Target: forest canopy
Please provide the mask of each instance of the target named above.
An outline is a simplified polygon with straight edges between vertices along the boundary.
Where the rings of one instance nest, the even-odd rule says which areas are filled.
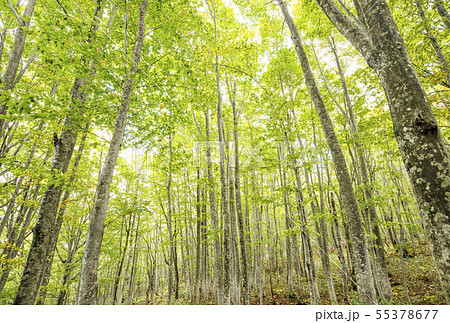
[[[450,304],[450,63],[450,17],[448,0],[353,0],[255,0],[173,0],[1,0],[0,13],[0,304],[112,304]]]

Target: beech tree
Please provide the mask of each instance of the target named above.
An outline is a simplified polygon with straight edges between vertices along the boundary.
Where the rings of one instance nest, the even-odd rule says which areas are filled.
[[[136,41],[132,55],[132,66],[128,72],[124,75],[123,80],[124,85],[122,94],[121,105],[118,112],[110,145],[101,174],[100,175],[93,207],[89,222],[89,230],[86,237],[85,248],[81,270],[79,297],[78,304],[83,305],[92,304],[96,304],[97,288],[97,279],[98,257],[99,256],[108,204],[109,196],[109,189],[114,170],[122,143],[125,124],[129,107],[135,79],[135,75],[137,71],[143,45],[145,34],[145,17],[148,4],[148,0],[143,0],[139,10],[139,17]],[[127,54],[127,35],[125,35],[124,53]],[[126,16],[125,24],[128,25],[128,12]],[[125,71],[127,68],[127,57],[125,57]],[[125,31],[127,34],[127,27]]]
[[[336,173],[340,186],[340,190],[348,219],[352,237],[352,245],[356,263],[358,293],[361,304],[372,304],[376,303],[376,295],[367,248],[367,245],[358,206],[351,182],[344,156],[334,131],[332,123],[314,79],[309,63],[308,59],[302,45],[300,36],[291,16],[288,11],[286,2],[282,1],[280,5],[283,15],[291,32],[293,41],[302,66],[303,73],[313,102],[317,110],[336,168]]]
[[[355,1],[355,6],[358,16],[356,22],[352,22],[331,0],[317,0],[318,4],[334,25],[352,44],[365,59],[367,63],[377,74],[384,89],[389,105],[393,122],[394,130],[405,165],[421,210],[421,215],[426,226],[427,237],[439,270],[440,279],[444,290],[449,290],[450,283],[448,254],[450,246],[447,239],[450,216],[449,212],[450,208],[448,193],[450,176],[450,157],[426,95],[408,55],[404,42],[386,2],[381,1],[374,5],[366,1]],[[447,293],[446,300],[450,297]]]
[[[65,127],[62,131],[59,137],[54,133],[54,145],[55,149],[52,164],[52,170],[54,183],[49,186],[45,194],[40,208],[37,222],[34,229],[33,240],[21,280],[21,283],[13,304],[34,304],[41,281],[42,273],[46,259],[50,253],[51,241],[51,236],[59,233],[53,231],[57,211],[59,202],[62,192],[63,180],[57,177],[66,173],[74,149],[78,134],[78,130],[74,124],[74,114],[83,114],[82,109],[86,99],[86,95],[84,88],[89,77],[95,74],[95,63],[88,61],[85,63],[90,66],[91,72],[85,77],[77,77],[74,82],[71,92],[71,104],[69,108],[70,113],[65,119]],[[91,31],[93,38],[99,27],[99,22],[102,12],[102,1],[98,0],[96,8],[94,13]]]

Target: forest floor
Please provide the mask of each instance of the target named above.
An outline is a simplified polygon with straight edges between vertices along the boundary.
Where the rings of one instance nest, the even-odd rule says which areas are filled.
[[[412,245],[408,245],[408,250],[413,256],[404,259],[405,263],[405,276],[411,304],[416,305],[436,305],[445,304],[445,301],[440,291],[439,283],[433,260],[428,247],[426,244],[416,244],[414,250]],[[295,293],[295,278],[293,282],[293,290],[290,294],[287,289],[283,273],[272,272],[272,289],[271,287],[268,268],[267,267],[265,278],[265,290],[262,305],[287,305],[310,304],[308,283],[305,277],[300,277],[300,303]],[[408,304],[402,276],[402,269],[400,255],[393,249],[388,249],[386,255],[389,275],[394,297],[393,304],[397,305]],[[319,290],[321,298],[320,305],[326,305],[331,304],[328,293],[326,282],[320,263],[316,263],[316,268]],[[332,258],[331,262],[336,294],[339,304],[344,304],[344,299],[341,280],[341,276],[338,270],[338,260],[336,256],[336,259]],[[186,305],[191,303],[184,296],[184,287],[180,286],[179,290],[180,294],[178,299],[174,298],[172,304],[177,305]],[[166,295],[160,295],[154,299],[153,305],[162,305],[167,303]],[[260,304],[259,297],[254,291],[250,296],[250,304],[255,305]],[[207,299],[200,299],[199,305],[211,305],[216,303],[212,297]],[[349,290],[350,298],[350,304],[357,304],[357,300],[352,300],[352,296],[356,297],[356,292]],[[140,305],[145,305],[145,302],[141,302]],[[315,259],[320,259],[318,255]]]

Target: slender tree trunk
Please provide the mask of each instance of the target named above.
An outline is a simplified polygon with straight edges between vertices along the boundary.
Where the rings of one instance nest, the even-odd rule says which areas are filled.
[[[136,227],[135,240],[133,246],[133,253],[132,262],[131,273],[128,287],[127,296],[127,304],[132,304],[135,288],[136,290],[136,279],[137,263],[139,254],[138,251],[139,250],[138,245],[139,231],[140,219],[140,215],[138,215],[137,223]]]
[[[239,152],[238,117],[236,107],[234,100],[232,100],[233,115],[234,125],[234,150],[235,172],[234,177],[236,209],[239,231],[240,254],[241,266],[241,274],[243,293],[243,305],[248,305],[249,299],[248,272],[247,265],[247,258],[246,245],[247,243],[245,226],[242,211],[241,191],[240,186],[240,175]]]
[[[213,289],[217,292],[216,298],[219,305],[223,305],[223,295],[222,272],[221,250],[220,245],[220,238],[218,220],[216,208],[213,173],[212,168],[210,138],[210,126],[209,107],[205,115],[206,125],[206,136],[207,148],[206,152],[207,162],[208,175],[209,197],[212,226],[214,233],[214,274],[213,279],[215,288]]]
[[[296,164],[292,156],[293,152],[289,142],[287,132],[285,132],[285,136],[288,153],[290,156],[291,164],[293,169],[297,187],[296,192],[298,214],[300,219],[302,243],[304,249],[307,278],[309,285],[311,301],[312,305],[320,304],[320,296],[317,283],[315,267],[310,238],[309,234],[306,229],[307,221],[306,216],[306,212],[303,205],[303,200],[302,185],[299,172]],[[296,266],[297,275],[299,275],[299,261],[296,261],[297,265]],[[294,255],[297,251],[294,234]]]
[[[450,73],[448,68],[446,59],[430,27],[421,4],[420,0],[414,0],[415,5],[418,9],[419,15],[423,24],[424,28],[434,50],[438,59],[445,77],[446,81],[447,87],[450,88]]]
[[[129,106],[134,83],[134,76],[137,70],[143,45],[145,32],[145,16],[148,3],[148,0],[144,0],[139,9],[139,18],[137,36],[136,42],[132,56],[132,61],[133,65],[128,74],[124,76],[124,84],[122,96],[122,101],[117,115],[111,143],[97,187],[93,208],[90,217],[88,233],[86,239],[80,276],[80,286],[77,303],[81,305],[96,304],[97,300],[97,277],[98,263],[104,228],[104,223],[107,211],[109,199],[109,190],[113,175],[114,168],[116,164],[123,138],[125,123]]]
[[[285,229],[290,230],[291,228],[289,216],[288,204],[287,197],[287,188],[286,177],[284,169],[281,164],[285,161],[283,152],[280,145],[278,149],[278,158],[280,162],[279,168],[280,176],[280,183],[282,187],[283,194],[283,198],[285,213]],[[288,294],[291,294],[292,290],[292,271],[291,248],[291,238],[290,234],[285,235],[286,250],[286,279]]]
[[[3,88],[1,88],[2,94],[0,97],[0,120],[0,137],[2,136],[5,120],[3,116],[7,115],[8,105],[8,99],[12,90],[13,90],[16,82],[16,77],[17,73],[24,49],[27,33],[30,26],[32,16],[35,8],[36,0],[29,0],[21,18],[18,14],[14,7],[10,6],[10,11],[11,9],[19,25],[15,33],[13,46],[9,55],[10,57],[6,68],[2,78]]]
[[[175,226],[174,224],[175,230],[174,228],[173,247],[173,251],[172,255],[173,259],[173,270],[175,281],[173,289],[174,289],[175,293],[175,299],[179,299],[179,275],[178,262],[177,241],[179,239],[176,239],[177,233],[177,221],[174,221]]]
[[[328,236],[328,232],[327,227],[324,216],[325,214],[325,205],[323,188],[322,181],[322,173],[320,169],[318,159],[316,163],[316,168],[318,180],[319,188],[320,210],[321,215],[318,224],[316,221],[316,229],[318,233],[319,237],[318,238],[319,242],[322,264],[326,280],[331,303],[334,305],[338,304],[335,292],[333,279],[331,271],[330,260],[329,255]],[[314,122],[313,123],[313,134],[314,144],[316,156],[318,156],[317,149],[317,143]],[[305,175],[306,181],[308,188],[308,192],[311,192],[310,185],[309,174],[305,166]],[[312,201],[311,205],[314,215],[314,204]],[[294,114],[294,119],[297,127],[297,123]],[[300,136],[298,139],[301,140]],[[312,196],[312,193],[309,194]],[[316,201],[317,204],[317,198]]]
[[[319,238],[318,237],[322,264],[326,280],[330,298],[332,304],[337,304],[337,302],[331,270],[328,251],[328,244],[326,224],[323,216],[325,209],[323,194],[321,172],[317,161],[316,168],[319,185],[321,216],[319,221],[320,225],[316,223],[316,227]],[[309,196],[312,200],[313,196],[313,193],[311,189],[310,173],[305,165],[304,167],[305,180]],[[303,149],[303,143],[299,133],[299,129],[294,109],[292,109],[292,114],[296,130],[297,139],[302,149]],[[317,145],[315,129],[315,125],[313,121],[313,132],[314,146],[316,151],[316,155],[318,156],[317,149]],[[311,200],[311,208],[314,217],[316,213],[316,204]],[[321,297],[318,292],[317,281],[315,285],[317,297]],[[292,91],[290,91],[290,97],[292,103],[294,101]],[[314,277],[315,275],[315,268],[314,270]]]
[[[443,21],[445,26],[447,29],[448,31],[450,28],[450,15],[445,7],[444,8],[443,1],[441,0],[436,0],[435,3],[436,8]]]
[[[201,211],[202,213],[202,227],[201,231],[202,237],[202,294],[204,298],[208,297],[209,293],[208,272],[208,252],[207,229],[207,206],[205,197],[206,193],[205,194],[205,189],[202,189],[202,200],[204,203]]]
[[[400,247],[399,249],[400,253],[400,257],[402,273],[402,280],[404,289],[408,304],[410,305],[411,301],[409,296],[408,287],[405,274],[405,261],[404,259],[406,255],[404,253],[404,247],[403,249],[404,243],[404,235],[402,226],[402,222],[400,214],[398,214],[399,216],[400,232],[399,238],[400,236]]]
[[[228,195],[228,190],[226,178],[225,160],[224,137],[224,125],[222,113],[222,100],[220,75],[219,66],[219,57],[216,53],[214,67],[216,75],[216,82],[218,99],[217,104],[217,112],[218,132],[219,144],[220,166],[221,195],[222,207],[222,214],[224,230],[223,235],[223,243],[224,247],[223,254],[223,300],[224,304],[229,305],[230,303],[230,229]],[[216,7],[214,6],[213,16],[215,29],[215,41],[217,44],[218,34],[216,16]]]
[[[231,251],[232,255],[231,268],[231,283],[232,287],[231,296],[231,304],[240,304],[240,276],[239,257],[237,235],[236,220],[235,197],[235,187],[232,163],[232,157],[229,148],[228,144],[229,140],[227,139],[226,143],[227,155],[227,172],[229,192],[229,203],[230,235]]]
[[[193,303],[198,305],[199,301],[200,291],[199,285],[200,286],[201,262],[201,229],[202,221],[201,202],[203,202],[201,199],[200,176],[200,165],[197,168],[197,176],[196,209],[197,214],[196,229],[196,264],[195,281],[194,294]]]
[[[73,281],[72,272],[76,265],[74,262],[74,258],[76,253],[80,247],[80,241],[83,234],[82,226],[87,220],[87,216],[84,216],[84,210],[85,206],[84,204],[81,211],[83,215],[76,227],[76,233],[72,235],[70,240],[68,242],[68,253],[66,259],[62,260],[64,271],[61,289],[57,299],[57,305],[63,305],[66,301],[67,295],[70,290],[70,283]]]
[[[129,237],[131,230],[131,217],[128,218],[129,223],[128,226],[125,222],[126,229],[125,245],[123,248],[123,252],[121,246],[123,231],[123,226],[126,218],[124,217],[122,220],[122,224],[120,240],[119,251],[120,252],[119,256],[119,260],[113,286],[113,289],[112,304],[115,305],[117,301],[118,289],[122,273],[125,257],[128,247]]]
[[[17,182],[13,193],[12,194],[10,201],[7,206],[7,207],[0,225],[0,236],[2,235],[4,228],[10,217],[13,211],[16,201],[16,199],[19,194],[24,178],[24,176],[20,176]],[[25,172],[29,168],[33,159],[36,149],[37,145],[37,141],[35,141],[30,152],[28,159],[23,169]],[[39,132],[42,130],[43,124],[42,122],[39,126],[38,130]]]
[[[71,190],[67,189],[64,194],[61,207],[59,209],[54,229],[54,232],[51,237],[50,248],[50,254],[47,260],[47,263],[43,272],[43,276],[41,279],[41,288],[43,289],[39,296],[39,301],[38,299],[37,305],[41,305],[45,303],[46,291],[46,287],[49,283],[53,260],[55,250],[56,250],[58,238],[62,225],[65,213],[68,200],[70,196]],[[68,187],[72,186],[76,176],[77,170],[83,154],[85,144],[87,137],[89,126],[89,124],[87,124],[84,131],[84,134],[79,145],[78,152],[72,167],[72,173],[69,179],[68,183]]]
[[[125,254],[124,252],[123,258],[127,257],[126,262],[126,264],[123,277],[122,286],[119,290],[120,291],[117,298],[119,304],[123,304],[125,303],[125,299],[126,289],[130,278],[129,273],[130,275],[131,260],[132,262],[133,246],[134,233],[133,231],[135,223],[136,217],[135,213],[132,213],[128,215],[130,216],[129,239],[128,243],[130,247],[129,248]]]
[[[336,241],[336,246],[339,260],[340,264],[340,269],[342,277],[343,288],[344,300],[346,304],[349,304],[348,281],[349,274],[347,269],[347,265],[345,259],[343,251],[341,235],[340,234],[339,224],[337,218],[337,213],[335,205],[334,196],[332,191],[330,194],[330,200],[333,217],[335,231]]]
[[[304,50],[300,36],[292,18],[288,11],[286,1],[280,1],[280,6],[286,22],[291,32],[293,41],[301,64],[304,76],[311,98],[319,116],[336,169],[336,175],[338,179],[340,190],[344,203],[344,209],[349,222],[352,243],[356,264],[357,283],[359,300],[360,304],[377,304],[376,295],[367,247],[367,243],[357,202],[352,185],[343,153],[336,136],[332,123],[317,86],[305,51]]]
[[[174,259],[174,237],[172,227],[172,202],[171,195],[172,173],[171,169],[172,159],[172,137],[173,136],[169,135],[169,167],[167,185],[167,200],[168,206],[167,221],[167,225],[169,237],[169,257],[168,264],[169,268],[168,269],[168,287],[167,289],[168,293],[167,304],[170,305],[172,304],[173,285]]]
[[[368,173],[366,160],[358,131],[356,120],[353,109],[353,104],[349,94],[347,84],[334,41],[332,38],[330,44],[335,57],[336,63],[343,87],[345,102],[347,107],[350,132],[356,148],[356,154],[358,158],[358,163],[361,173],[362,181],[364,185],[364,192],[368,205],[367,209],[370,219],[371,230],[375,237],[374,245],[375,255],[374,273],[379,291],[380,296],[383,301],[388,302],[392,300],[393,296],[389,280],[384,248],[382,242],[381,231],[378,223],[379,221],[373,201],[372,190],[371,184]]]
[[[12,231],[7,238],[11,246],[4,249],[0,257],[2,260],[0,283],[0,293],[2,292],[6,284],[11,270],[10,265],[11,260],[15,259],[27,235],[29,226],[37,210],[33,207],[26,209],[22,209],[18,217],[25,219],[22,224],[21,228],[18,234],[16,232],[19,228],[15,226]],[[34,196],[33,194],[32,200],[37,201],[40,187],[40,184],[38,184],[35,189]],[[17,225],[19,221],[16,220]],[[17,238],[14,237],[17,235]]]

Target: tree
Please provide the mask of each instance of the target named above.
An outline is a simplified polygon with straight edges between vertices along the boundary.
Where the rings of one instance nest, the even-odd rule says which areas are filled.
[[[81,272],[80,287],[78,295],[78,304],[82,305],[97,304],[97,277],[98,261],[102,240],[104,228],[104,223],[107,213],[109,194],[109,190],[115,166],[123,139],[125,124],[132,94],[135,75],[137,71],[145,36],[145,18],[148,2],[148,0],[143,0],[139,10],[139,18],[136,41],[132,55],[132,66],[127,74],[124,75],[124,84],[121,105],[117,114],[114,130],[107,156],[99,180],[97,187],[94,204],[89,222],[89,229],[86,240]],[[128,14],[127,12],[126,25],[128,22]],[[125,53],[127,52],[125,40]]]
[[[20,62],[21,62],[27,35],[27,30],[30,26],[31,21],[36,3],[36,0],[29,0],[21,17],[9,0],[8,1],[9,8],[13,14],[19,26],[16,30],[14,38],[14,44],[9,56],[10,56],[7,66],[2,76],[2,92],[0,112],[0,131],[0,135],[2,135],[5,122],[5,116],[8,110],[8,92],[10,93],[20,78],[16,79],[17,74]],[[2,36],[2,49],[0,52],[1,55],[3,51],[4,38]],[[3,34],[6,36],[6,27]],[[26,69],[19,72],[23,74]],[[32,59],[28,61],[31,63]]]
[[[13,304],[34,304],[41,282],[42,273],[46,259],[50,253],[51,241],[51,235],[57,233],[53,230],[55,223],[56,215],[64,181],[60,176],[66,173],[75,145],[78,133],[78,129],[74,123],[74,115],[82,112],[83,105],[86,99],[86,94],[83,89],[92,73],[85,77],[77,77],[74,82],[71,92],[72,97],[69,109],[70,113],[65,120],[65,127],[58,138],[55,133],[54,147],[55,146],[52,168],[53,183],[50,184],[45,194],[40,208],[37,222],[34,229],[33,240],[28,256],[26,265],[23,272],[20,285]],[[103,5],[102,0],[98,0],[93,19],[91,30],[91,37],[95,35],[99,27],[99,19],[102,13]],[[91,62],[91,71],[95,72],[95,63]]]
[[[450,279],[449,256],[450,242],[448,238],[448,228],[450,221],[450,200],[449,196],[450,184],[450,157],[425,92],[413,67],[401,36],[387,3],[383,0],[374,5],[368,1],[362,0],[355,1],[355,7],[358,14],[357,22],[352,22],[336,5],[332,0],[317,0],[318,4],[330,20],[366,60],[367,64],[376,72],[384,89],[389,105],[396,138],[421,211],[421,216],[426,227],[427,238],[429,242],[438,268],[441,282],[447,301],[449,301]]]
[[[356,199],[351,182],[344,156],[334,131],[332,123],[325,106],[311,70],[308,59],[302,45],[301,39],[293,20],[288,11],[286,1],[280,1],[280,7],[286,22],[290,30],[295,47],[302,66],[303,73],[311,98],[319,116],[336,168],[336,173],[340,187],[340,193],[344,202],[344,207],[349,223],[352,240],[352,246],[355,258],[355,262],[359,300],[361,304],[376,304],[376,295],[367,247],[367,244],[358,205]]]

